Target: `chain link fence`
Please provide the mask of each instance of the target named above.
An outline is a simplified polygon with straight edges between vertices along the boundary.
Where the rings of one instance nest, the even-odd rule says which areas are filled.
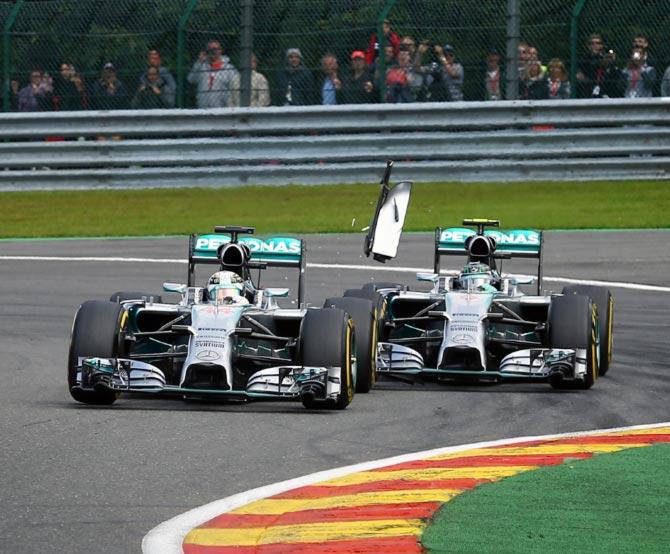
[[[631,91],[629,95],[642,96],[670,96],[670,75],[662,92],[662,87],[664,72],[670,64],[670,3],[660,0],[638,0],[634,2],[595,0],[588,0],[578,3],[581,8],[578,19],[578,26],[575,40],[579,63],[588,68],[589,59],[589,42],[592,34],[597,33],[603,42],[599,57],[612,60],[604,71],[609,72],[609,66],[622,70],[624,74],[631,75],[645,61],[646,65],[639,78],[632,76],[629,81],[636,80],[636,90]],[[587,82],[585,87],[578,88],[579,97],[592,97],[591,82]],[[646,44],[640,60],[636,60],[634,45]],[[646,85],[644,77],[653,68],[653,84]]]
[[[352,0],[131,0],[19,0],[0,3],[3,110],[8,111],[234,106],[245,104],[244,90],[249,90],[251,106],[338,103],[438,101],[504,99],[506,54],[510,52],[507,24],[511,0],[371,0],[367,2]],[[520,7],[520,45],[518,49],[519,94],[521,98],[623,96],[632,83],[638,88],[651,80],[643,66],[656,68],[650,94],[660,96],[663,73],[670,60],[670,11],[662,0],[639,0],[635,4],[618,0],[516,0]],[[649,43],[641,52],[643,64],[631,57],[636,34]],[[547,79],[555,73],[563,85],[553,90]],[[252,5],[253,17],[245,24],[244,5]],[[599,52],[596,44],[595,32],[603,40]],[[251,42],[243,39],[248,26]],[[151,64],[163,69],[149,70]]]

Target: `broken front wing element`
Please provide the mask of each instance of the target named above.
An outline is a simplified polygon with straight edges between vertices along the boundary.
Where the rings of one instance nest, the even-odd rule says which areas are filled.
[[[451,367],[447,368],[426,368],[421,354],[409,347],[392,343],[378,343],[377,369],[380,374],[394,375],[399,377],[413,375],[440,377],[489,377],[513,380],[547,380],[557,375],[566,380],[583,380],[587,372],[586,349],[529,349],[516,351],[504,357],[498,370],[477,370]]]
[[[263,369],[253,374],[248,381],[245,389],[241,390],[226,388],[196,388],[168,385],[162,371],[153,365],[136,360],[116,358],[80,358],[77,370],[77,387],[83,390],[109,389],[120,392],[131,393],[179,394],[201,396],[278,400],[301,400],[307,396],[315,400],[338,399],[341,392],[340,367],[277,366]]]

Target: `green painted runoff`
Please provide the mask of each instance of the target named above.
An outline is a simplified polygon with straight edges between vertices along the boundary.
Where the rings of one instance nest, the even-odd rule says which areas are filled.
[[[668,519],[670,512],[670,474],[668,470],[670,443],[648,447],[634,448],[610,454],[597,454],[591,459],[567,462],[558,466],[548,466],[476,488],[457,497],[442,506],[423,535],[422,544],[430,554],[452,552],[502,553],[573,552],[607,552],[630,553],[667,551],[670,538]]]
[[[276,187],[262,186],[211,189],[193,188],[170,189],[69,191],[9,192],[0,193],[3,216],[0,220],[0,238],[31,237],[180,235],[211,228],[215,225],[229,224],[257,226],[258,232],[324,233],[333,232],[359,232],[370,223],[380,185],[360,184],[355,185],[297,186]],[[458,183],[415,184],[405,229],[409,231],[431,231],[437,226],[459,225],[463,218],[480,217],[500,219],[503,227],[549,229],[619,229],[670,228],[670,182],[665,181],[591,182]]]

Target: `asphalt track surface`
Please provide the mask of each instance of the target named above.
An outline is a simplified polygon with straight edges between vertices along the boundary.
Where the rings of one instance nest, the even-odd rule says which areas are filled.
[[[6,256],[115,257],[185,259],[186,239],[0,242],[0,343],[2,386],[0,390],[0,552],[44,552],[97,553],[139,552],[142,537],[157,524],[192,508],[245,490],[321,470],[411,452],[478,441],[659,422],[670,420],[670,368],[668,362],[670,292],[615,288],[615,359],[608,375],[587,392],[553,391],[548,385],[444,386],[381,382],[369,395],[359,395],[345,412],[306,412],[299,403],[195,404],[176,400],[123,398],[110,408],[87,407],[73,402],[67,392],[65,367],[71,322],[77,306],[86,299],[103,299],[116,290],[160,291],[162,281],[183,281],[187,272],[184,263],[10,260]],[[547,233],[544,266],[546,276],[637,283],[670,287],[670,231],[647,232]],[[412,273],[309,267],[306,298],[314,304],[372,279],[414,282]],[[361,236],[310,236],[308,263],[374,265],[361,254]],[[432,260],[431,234],[404,236],[398,259],[388,266],[430,268]],[[295,285],[292,273],[274,275],[272,285]],[[563,283],[546,280],[545,289],[560,291]],[[531,268],[525,261],[504,269],[526,271]]]

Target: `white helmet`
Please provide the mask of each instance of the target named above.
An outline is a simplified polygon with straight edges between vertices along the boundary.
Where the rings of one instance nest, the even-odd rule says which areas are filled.
[[[218,271],[209,278],[206,288],[209,300],[218,303],[240,303],[243,298],[244,282],[242,278],[236,273],[229,271]]]
[[[463,288],[469,292],[494,292],[497,290],[494,284],[495,280],[491,269],[488,265],[478,262],[470,262],[461,270],[460,280]]]

